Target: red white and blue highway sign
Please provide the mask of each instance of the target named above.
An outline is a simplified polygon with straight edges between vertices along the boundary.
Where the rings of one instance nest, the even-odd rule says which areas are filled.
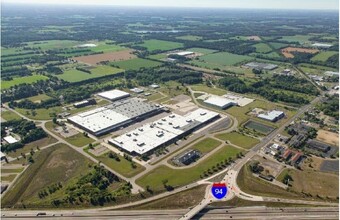
[[[214,183],[212,187],[212,192],[213,196],[217,199],[221,199],[225,197],[227,193],[227,189],[228,190],[225,183]]]

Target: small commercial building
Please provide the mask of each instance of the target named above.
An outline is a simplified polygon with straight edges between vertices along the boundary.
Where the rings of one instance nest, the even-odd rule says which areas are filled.
[[[237,103],[233,101],[233,100],[218,96],[212,96],[210,97],[204,101],[204,103],[209,105],[217,107],[223,109],[225,109],[229,107],[237,105]]]
[[[324,153],[328,152],[331,148],[332,147],[327,144],[319,141],[313,140],[308,140],[307,143],[307,148],[319,151]]]
[[[102,92],[97,94],[99,97],[104,98],[111,101],[114,101],[126,98],[130,96],[130,94],[126,92],[119,90],[115,89],[113,90]]]
[[[13,144],[18,142],[19,141],[12,136],[10,135],[3,138],[8,144]]]
[[[322,48],[328,48],[332,46],[332,44],[320,43],[316,43],[312,44],[313,47]]]
[[[139,94],[144,92],[144,90],[139,88],[132,88],[134,89],[130,89],[130,91],[135,93]]]
[[[174,162],[180,165],[182,164],[185,165],[189,165],[194,162],[201,157],[201,153],[197,150],[193,149],[190,150],[185,152],[174,158]]]
[[[325,71],[325,73],[324,74],[328,76],[339,76],[339,72],[331,71]]]
[[[108,141],[113,145],[119,149],[132,154],[141,155],[148,154],[152,153],[154,149],[162,146],[164,147],[189,134],[195,130],[204,126],[219,117],[219,114],[205,109],[198,109],[192,112],[191,112],[186,115],[182,116],[174,113],[151,123],[146,124],[126,133]]]
[[[79,108],[91,105],[95,105],[96,104],[96,100],[94,99],[87,99],[89,100],[85,100],[78,102],[77,102],[72,105],[76,108]]]
[[[153,84],[149,86],[152,88],[155,89],[161,87],[157,84]]]
[[[275,122],[279,120],[285,116],[284,112],[282,111],[273,110],[273,111],[268,112],[259,114],[257,117],[259,118],[273,122]]]
[[[194,52],[190,51],[179,51],[181,52],[172,53],[175,55],[181,56],[185,56],[194,55]]]

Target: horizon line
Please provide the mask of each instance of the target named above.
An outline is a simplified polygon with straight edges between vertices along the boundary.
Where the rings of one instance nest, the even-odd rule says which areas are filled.
[[[150,5],[127,5],[109,4],[105,4],[87,3],[83,4],[71,3],[57,3],[47,2],[43,3],[31,2],[16,2],[2,1],[2,7],[4,4],[17,5],[25,5],[46,6],[85,6],[83,7],[90,6],[107,6],[118,7],[135,8],[139,7],[148,8],[167,8],[188,9],[190,8],[195,9],[216,9],[220,10],[227,9],[260,10],[283,10],[304,11],[339,11],[339,8],[326,8],[322,9],[310,8],[263,8],[237,7],[224,7],[202,6],[182,6]]]

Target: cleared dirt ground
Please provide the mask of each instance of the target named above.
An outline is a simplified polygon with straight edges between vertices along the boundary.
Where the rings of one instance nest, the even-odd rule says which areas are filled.
[[[302,48],[292,47],[286,47],[288,48],[281,49],[281,53],[287,58],[294,58],[294,55],[290,52],[294,52],[311,53],[313,54],[319,52],[319,50],[315,49]]]
[[[112,52],[108,53],[83,56],[72,58],[75,60],[79,62],[88,64],[93,65],[95,65],[100,62],[105,61],[122,61],[131,59],[136,57],[133,53],[132,55],[133,50],[126,50],[122,51]]]
[[[339,134],[324,130],[319,130],[317,136],[317,140],[319,140],[326,143],[336,146],[339,146]]]

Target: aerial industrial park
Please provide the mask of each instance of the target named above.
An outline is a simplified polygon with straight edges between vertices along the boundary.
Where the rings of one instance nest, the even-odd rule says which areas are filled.
[[[229,10],[221,9],[202,10],[131,8],[118,7],[64,8],[46,6],[47,10],[38,5],[23,6],[7,3],[3,15],[1,58],[1,218],[122,219],[339,219],[339,81],[338,15],[321,11],[298,12],[294,11]]]

